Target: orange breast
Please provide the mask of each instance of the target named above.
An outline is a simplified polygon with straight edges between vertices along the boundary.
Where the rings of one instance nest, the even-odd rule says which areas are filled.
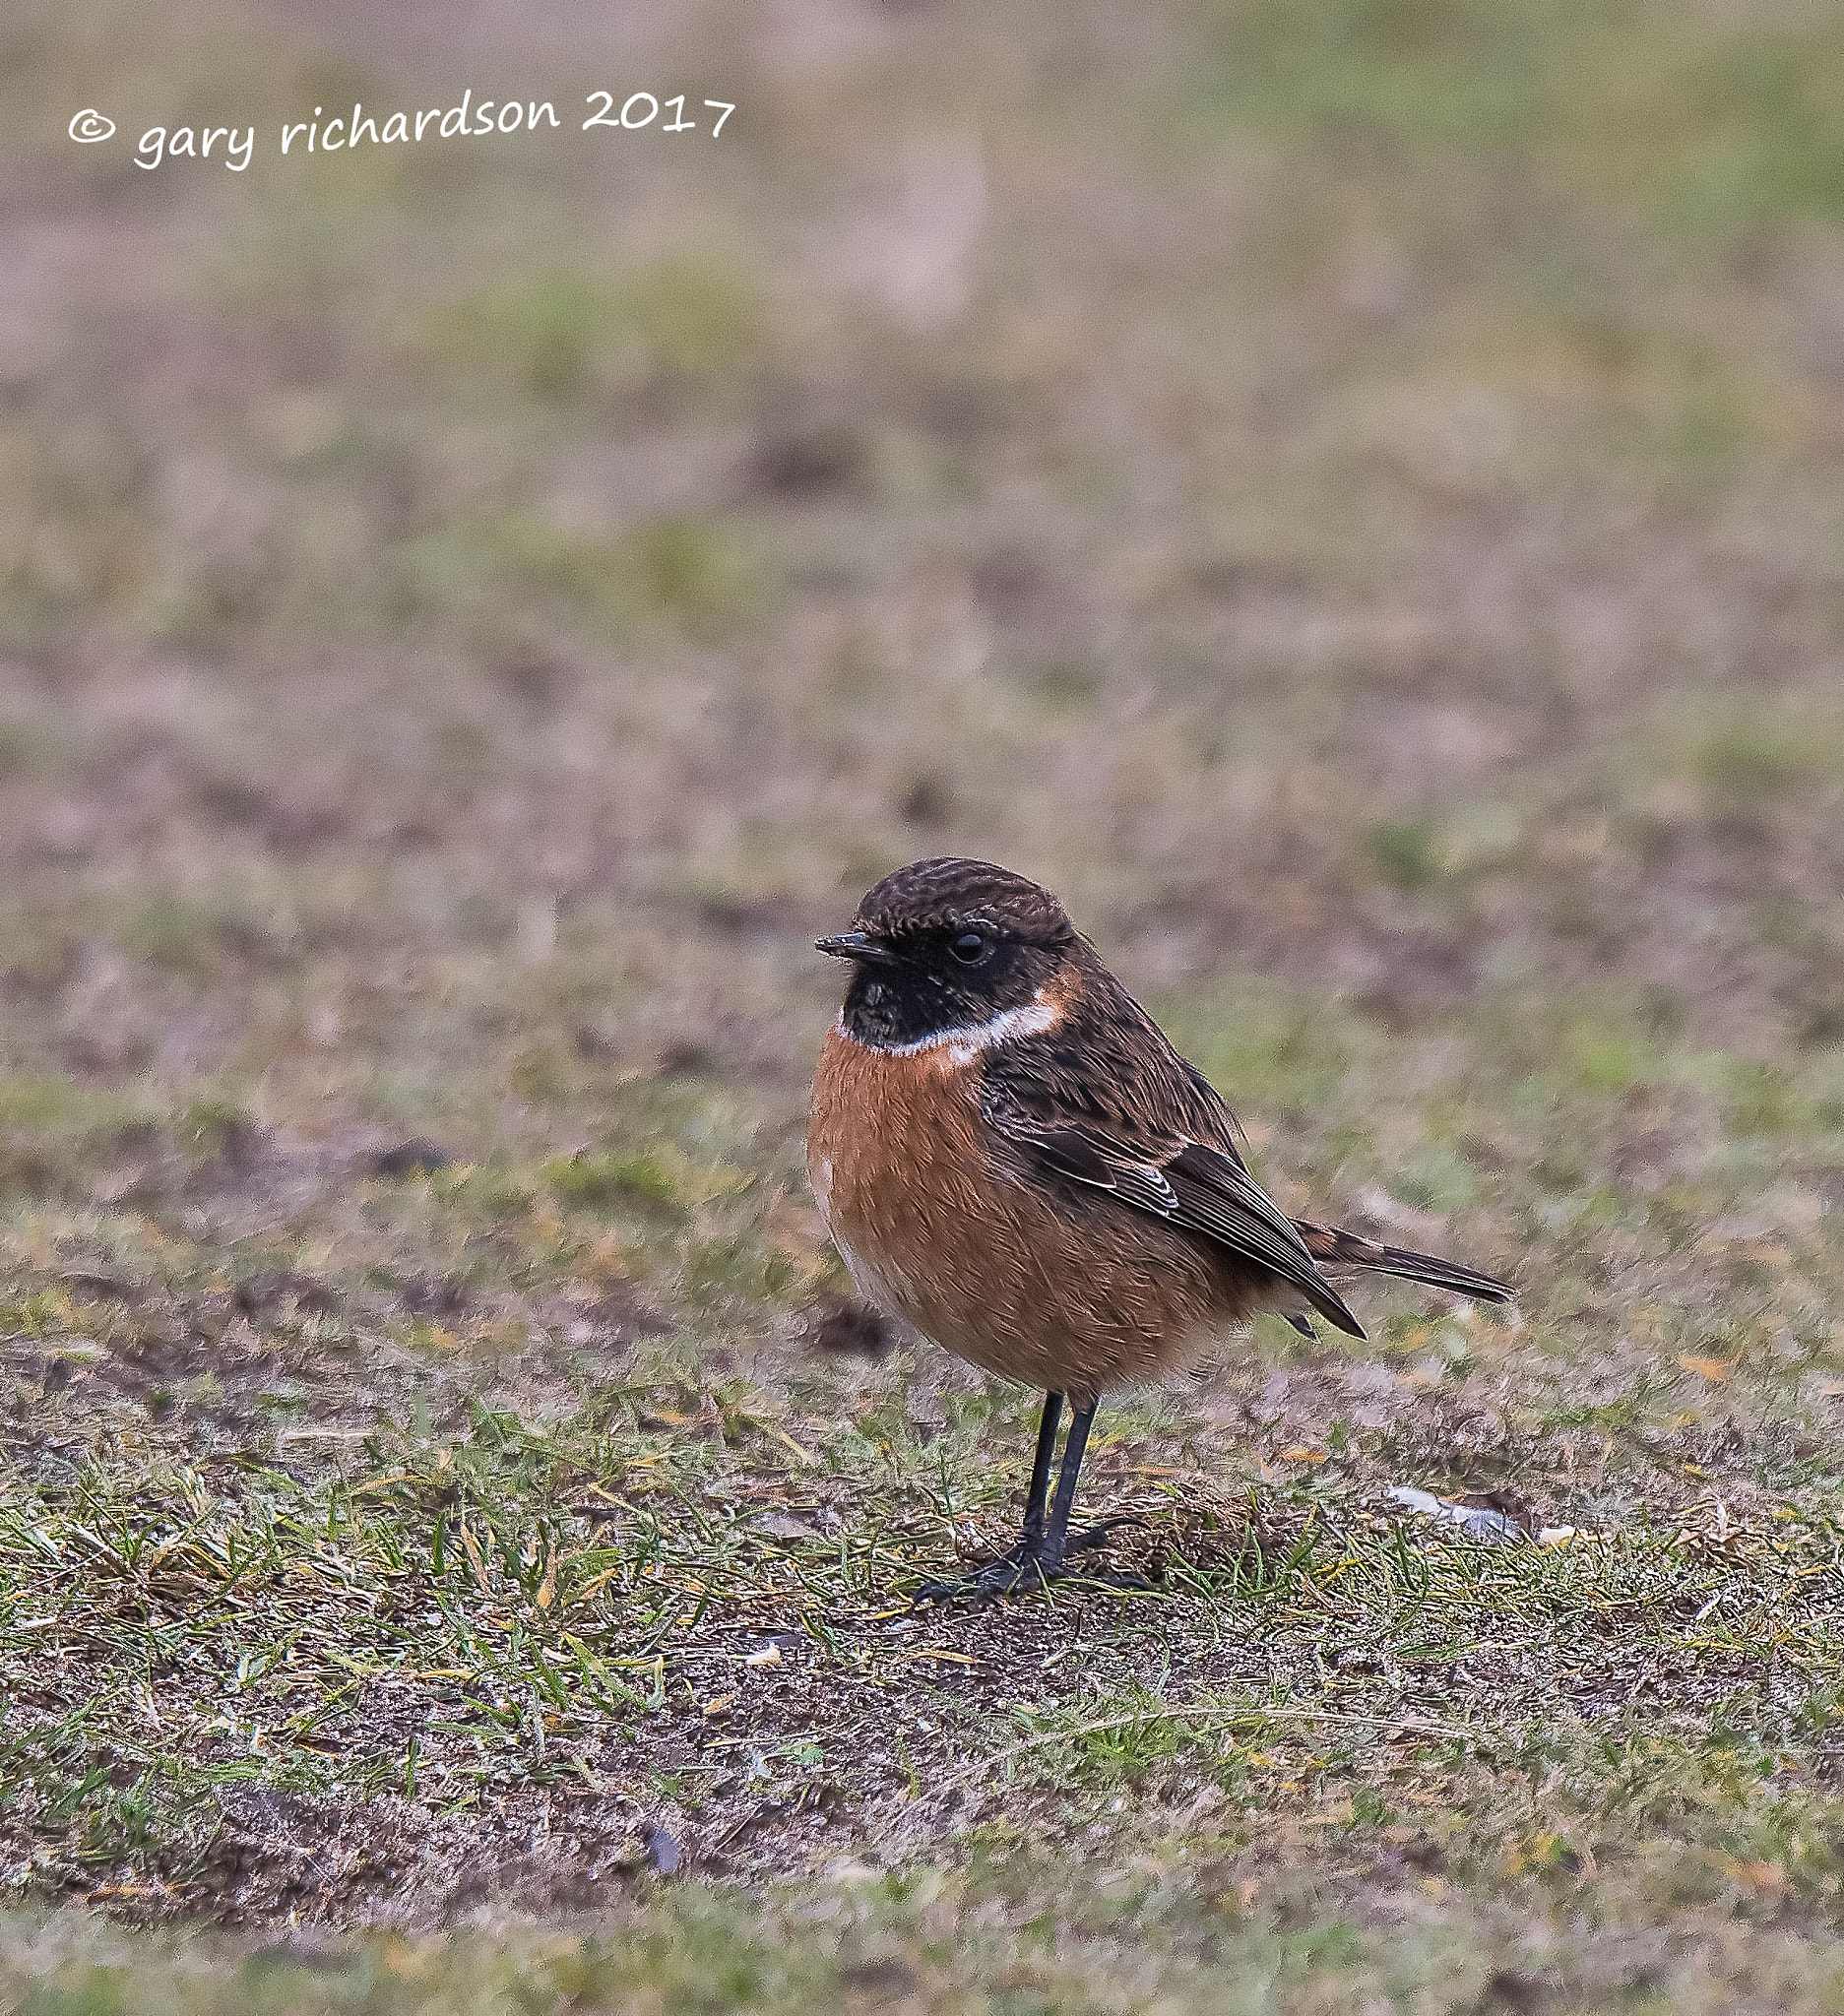
[[[1027,1383],[1083,1399],[1165,1368],[1190,1354],[1207,1332],[1244,1313],[1255,1292],[1199,1242],[1098,1192],[1091,1198],[1049,1188],[987,1129],[978,1106],[982,1059],[942,1047],[901,1056],[862,1045],[836,1029],[826,1039],[814,1084],[807,1147],[809,1177],[823,1216],[861,1294],[963,1358]]]

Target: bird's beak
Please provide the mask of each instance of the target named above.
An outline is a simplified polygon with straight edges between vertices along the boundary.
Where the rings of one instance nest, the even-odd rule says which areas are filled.
[[[898,963],[897,955],[888,945],[860,930],[852,930],[815,941],[817,949],[829,955],[868,965],[891,966]]]

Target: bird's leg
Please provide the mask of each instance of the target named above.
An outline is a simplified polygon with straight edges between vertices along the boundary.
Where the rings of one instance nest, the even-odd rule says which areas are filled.
[[[1060,1567],[1068,1549],[1068,1526],[1079,1475],[1096,1410],[1095,1402],[1074,1410],[1065,1442],[1055,1494],[1049,1510],[1049,1524],[1039,1557],[1049,1568]]]
[[[1074,1411],[1065,1444],[1054,1499],[1050,1506],[1048,1526],[1037,1560],[1047,1577],[1064,1573],[1067,1555],[1095,1546],[1116,1528],[1144,1523],[1129,1515],[1109,1519],[1070,1535],[1068,1529],[1078,1479],[1096,1410],[1095,1402]],[[1140,1587],[1145,1584],[1105,1577],[1115,1582],[1115,1586]]]
[[[1011,1547],[972,1575],[949,1582],[925,1584],[916,1595],[916,1602],[937,1602],[949,1596],[995,1588],[1008,1577],[1021,1575],[1037,1560],[1042,1546],[1050,1471],[1064,1399],[1061,1392],[1049,1391],[1045,1399],[1020,1537]],[[1016,1582],[1006,1582],[1005,1586],[1018,1586]]]
[[[1043,1536],[1050,1469],[1064,1398],[1060,1392],[1052,1391],[1047,1394],[1041,1418],[1039,1434],[1024,1515],[1021,1544],[1027,1552],[1035,1551]]]
[[[1065,1444],[1054,1497],[1046,1516],[1049,1477],[1064,1396],[1052,1391],[1046,1398],[1020,1539],[1010,1548],[970,1575],[948,1583],[929,1583],[917,1592],[915,1602],[937,1602],[954,1595],[989,1597],[1043,1585],[1067,1575],[1066,1555],[1094,1545],[1117,1526],[1141,1523],[1131,1518],[1116,1518],[1069,1536],[1068,1527],[1078,1478],[1097,1405],[1091,1403],[1074,1411]],[[1146,1587],[1140,1581],[1103,1576],[1095,1578],[1118,1587]]]

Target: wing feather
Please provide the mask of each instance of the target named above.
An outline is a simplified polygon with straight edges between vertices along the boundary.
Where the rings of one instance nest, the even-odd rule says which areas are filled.
[[[1253,1180],[1234,1153],[1189,1140],[1142,1141],[1123,1139],[1092,1125],[1048,1124],[1014,1098],[990,1091],[983,1101],[988,1123],[1044,1169],[1115,1196],[1125,1204],[1206,1237],[1284,1280],[1339,1328],[1362,1338],[1364,1332],[1340,1296],[1323,1278],[1300,1233]]]
[[[1509,1297],[1509,1285],[1450,1262],[1367,1241],[1352,1233],[1287,1218],[1259,1187],[1238,1152],[1236,1119],[1207,1080],[1181,1057],[1084,943],[1077,948],[1083,986],[1064,1002],[1072,1011],[1055,1033],[995,1046],[985,1054],[980,1097],[986,1121],[1035,1173],[1112,1194],[1120,1203],[1203,1237],[1291,1287],[1314,1310],[1354,1337],[1366,1334],[1319,1265],[1380,1270],[1493,1301]],[[1304,1314],[1282,1311],[1299,1328],[1311,1329]]]

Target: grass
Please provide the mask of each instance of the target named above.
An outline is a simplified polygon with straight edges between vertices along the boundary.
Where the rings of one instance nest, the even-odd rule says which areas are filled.
[[[645,8],[559,44],[388,25],[357,54],[327,25],[259,23],[202,0],[167,22],[29,20],[0,62],[14,295],[0,319],[0,1999],[21,2011],[259,2009],[1835,2010],[1842,1999],[1837,1481],[1844,1473],[1844,929],[1839,919],[1836,27],[1816,12],[1374,2],[1073,12],[1055,30],[969,10],[796,9],[769,43],[725,18]],[[1260,1174],[1290,1208],[1516,1274],[1509,1315],[1363,1287],[1364,1341],[1258,1325],[1189,1380],[1115,1399],[1099,1421],[1085,1502],[1143,1520],[1111,1544],[1154,1589],[916,1612],[913,1590],[1010,1535],[1034,1401],[852,1320],[800,1172],[804,1090],[835,983],[807,948],[889,866],[954,850],[1040,873],[1239,1111]],[[145,174],[63,120],[298,119],[302,104],[585,93],[636,72],[738,102],[723,144],[559,138]],[[1512,1523],[1500,1544],[1411,1510],[1405,1486]]]
[[[1245,1487],[1104,1457],[1113,1496],[1148,1517],[1147,1555],[1170,1561],[1162,1594],[917,1620],[897,1599],[951,1549],[958,1523],[998,1513],[1003,1482],[880,1421],[775,1417],[761,1394],[627,1381],[542,1434],[479,1408],[465,1439],[367,1435],[332,1479],[222,1456],[205,1470],[91,1461],[6,1503],[0,1545],[13,1595],[0,1630],[9,1853],[34,1889],[253,1919],[353,1911],[369,1895],[466,1897],[448,1862],[455,1828],[489,1812],[542,1814],[546,1846],[500,1870],[513,1890],[567,1883],[579,1905],[654,1866],[661,1829],[711,1871],[776,1866],[808,1836],[896,1869],[940,1830],[973,1844],[1021,1830],[1046,1854],[1057,1833],[1087,1858],[1246,1853],[1281,1806],[1311,1828],[1319,1872],[1404,1850],[1462,1883],[1525,1873],[1555,1911],[1663,1885],[1824,1910],[1844,1852],[1825,1788],[1837,1670],[1837,1532],[1827,1490],[1790,1476],[1765,1516],[1742,1519],[1703,1496],[1669,1519],[1559,1533],[1543,1544],[1478,1544],[1366,1510],[1360,1448],[1277,1450],[1273,1482]],[[277,1438],[295,1463],[316,1430],[284,1425]],[[1015,1693],[1023,1661],[1055,1677]]]
[[[1752,1976],[1721,1965],[1701,1970],[1595,1931],[1583,1934],[1581,1958],[1558,1959],[1540,1939],[1509,1923],[1479,1939],[1443,1922],[1437,1908],[1385,1939],[1337,1919],[1313,1925],[1249,1922],[1230,1891],[1199,1911],[1185,1902],[1183,1881],[1147,1871],[1089,1911],[1080,1930],[1060,1938],[1016,1891],[983,1896],[975,1883],[937,1877],[895,1888],[842,1887],[821,1901],[777,1899],[751,1907],[726,1897],[679,1897],[597,1933],[376,1941],[340,1957],[282,1941],[229,1969],[207,1948],[174,1942],[152,1963],[140,1955],[131,1985],[125,1949],[97,1961],[75,1956],[52,1935],[22,1936],[20,1977],[34,2010],[260,2008],[301,2010],[459,2008],[463,2009],[660,2006],[878,2009],[906,1999],[954,2007],[973,1995],[995,2009],[1113,2010],[1143,2002],[1242,2012],[1310,2006],[1325,1992],[1449,2011],[1509,2005],[1532,1992],[1591,1997],[1590,2006],[1718,2008],[1724,1996],[1760,1990],[1795,2006],[1821,2008],[1831,1981],[1787,1941],[1765,1940],[1749,1955]],[[1140,1926],[1159,1934],[1157,1958],[1132,1944]]]

